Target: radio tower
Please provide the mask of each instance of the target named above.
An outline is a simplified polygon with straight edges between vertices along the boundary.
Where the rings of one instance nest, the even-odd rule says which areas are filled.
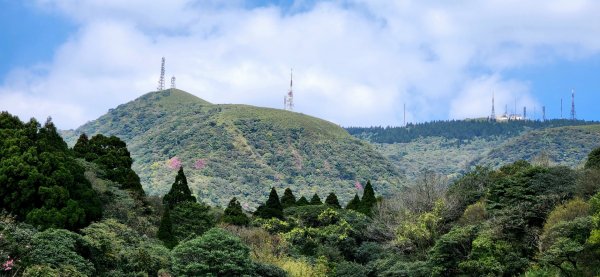
[[[560,118],[563,119],[563,98],[561,98],[560,111]]]
[[[575,97],[575,92],[573,88],[572,91],[572,97],[571,114],[571,120],[576,120],[576,116],[575,103],[574,99]]]
[[[290,88],[288,93],[287,96],[284,97],[284,109],[289,111],[293,111],[294,106],[293,99],[293,70],[291,70],[290,73]]]
[[[525,105],[523,108],[523,119],[525,120],[527,117],[527,110]]]
[[[542,106],[542,121],[546,121],[546,107],[544,106]]]
[[[164,90],[165,85],[165,81],[164,77],[165,73],[165,59],[166,58],[162,57],[161,69],[161,73],[157,88],[158,91],[160,91]]]
[[[492,120],[492,121],[496,119],[495,112],[495,94],[493,91],[492,104],[492,109],[491,113],[490,120]]]
[[[176,87],[176,80],[175,76],[172,76],[171,79],[171,89],[175,89]]]

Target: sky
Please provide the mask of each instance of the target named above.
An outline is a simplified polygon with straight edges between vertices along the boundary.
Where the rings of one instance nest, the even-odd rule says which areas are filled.
[[[325,119],[343,126],[398,126],[403,124],[405,104],[407,122],[485,117],[491,113],[491,97],[495,96],[496,113],[514,112],[515,103],[520,114],[525,106],[529,118],[541,118],[541,106],[546,106],[546,118],[560,118],[560,100],[564,101],[564,118],[570,115],[571,93],[574,89],[577,119],[600,120],[600,113],[596,107],[600,97],[600,0],[529,0],[446,1],[404,0],[289,1],[145,0],[0,0],[0,108],[27,120],[33,116],[43,122],[49,115],[60,129],[75,128],[106,113],[110,109],[157,89],[161,57],[165,57],[167,79],[175,75],[177,87],[213,103],[237,103],[282,109],[284,96],[289,88],[290,68],[294,73],[295,111]]]

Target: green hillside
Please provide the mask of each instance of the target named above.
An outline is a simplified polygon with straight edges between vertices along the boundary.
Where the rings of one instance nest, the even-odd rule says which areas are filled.
[[[529,132],[505,142],[485,155],[471,162],[472,165],[487,165],[496,167],[519,160],[523,160],[534,161],[539,158],[546,160],[552,164],[572,167],[576,167],[584,163],[588,153],[593,149],[600,146],[600,125],[589,125],[587,126],[574,126],[554,128]]]
[[[255,207],[257,203],[264,200],[271,185],[280,188],[291,187],[297,195],[309,196],[316,192],[324,198],[332,190],[345,202],[355,195],[355,181],[365,182],[370,179],[378,193],[384,194],[396,188],[403,181],[399,170],[367,143],[354,138],[339,126],[323,120],[294,112],[243,105],[214,105],[181,90],[165,90],[146,94],[131,102],[118,106],[96,120],[87,123],[76,130],[62,132],[67,142],[72,146],[80,134],[85,133],[89,136],[99,133],[118,136],[126,142],[134,160],[133,169],[139,174],[145,191],[150,194],[165,194],[176,173],[175,168],[180,161],[186,170],[190,186],[200,201],[223,206],[234,196],[250,207]]]

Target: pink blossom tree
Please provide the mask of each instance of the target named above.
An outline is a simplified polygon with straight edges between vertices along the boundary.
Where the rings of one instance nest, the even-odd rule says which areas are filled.
[[[363,188],[363,187],[359,181],[356,181],[355,184],[355,188],[358,190],[362,190]]]
[[[194,169],[200,170],[204,168],[205,168],[206,164],[207,163],[205,159],[197,159],[194,164]]]
[[[167,161],[167,165],[170,169],[175,170],[179,170],[179,169],[182,165],[182,163],[180,159],[176,156]]]

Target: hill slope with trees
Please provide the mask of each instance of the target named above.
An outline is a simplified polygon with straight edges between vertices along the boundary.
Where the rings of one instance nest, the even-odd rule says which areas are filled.
[[[335,192],[344,203],[354,196],[354,182],[370,179],[378,190],[385,194],[401,184],[403,177],[399,170],[369,144],[352,137],[343,128],[326,121],[294,112],[243,105],[214,105],[183,91],[174,89],[148,93],[131,102],[118,106],[96,120],[87,123],[76,130],[63,132],[64,137],[72,145],[83,132],[89,136],[100,134],[117,136],[126,142],[133,159],[133,169],[138,173],[145,191],[150,194],[165,194],[172,179],[181,165],[188,169],[187,174],[190,187],[199,200],[209,204],[225,206],[232,197],[237,197],[243,206],[256,207],[257,203],[266,197],[265,188],[275,187],[280,188],[288,187],[307,195],[319,193],[324,199],[329,192]]]

